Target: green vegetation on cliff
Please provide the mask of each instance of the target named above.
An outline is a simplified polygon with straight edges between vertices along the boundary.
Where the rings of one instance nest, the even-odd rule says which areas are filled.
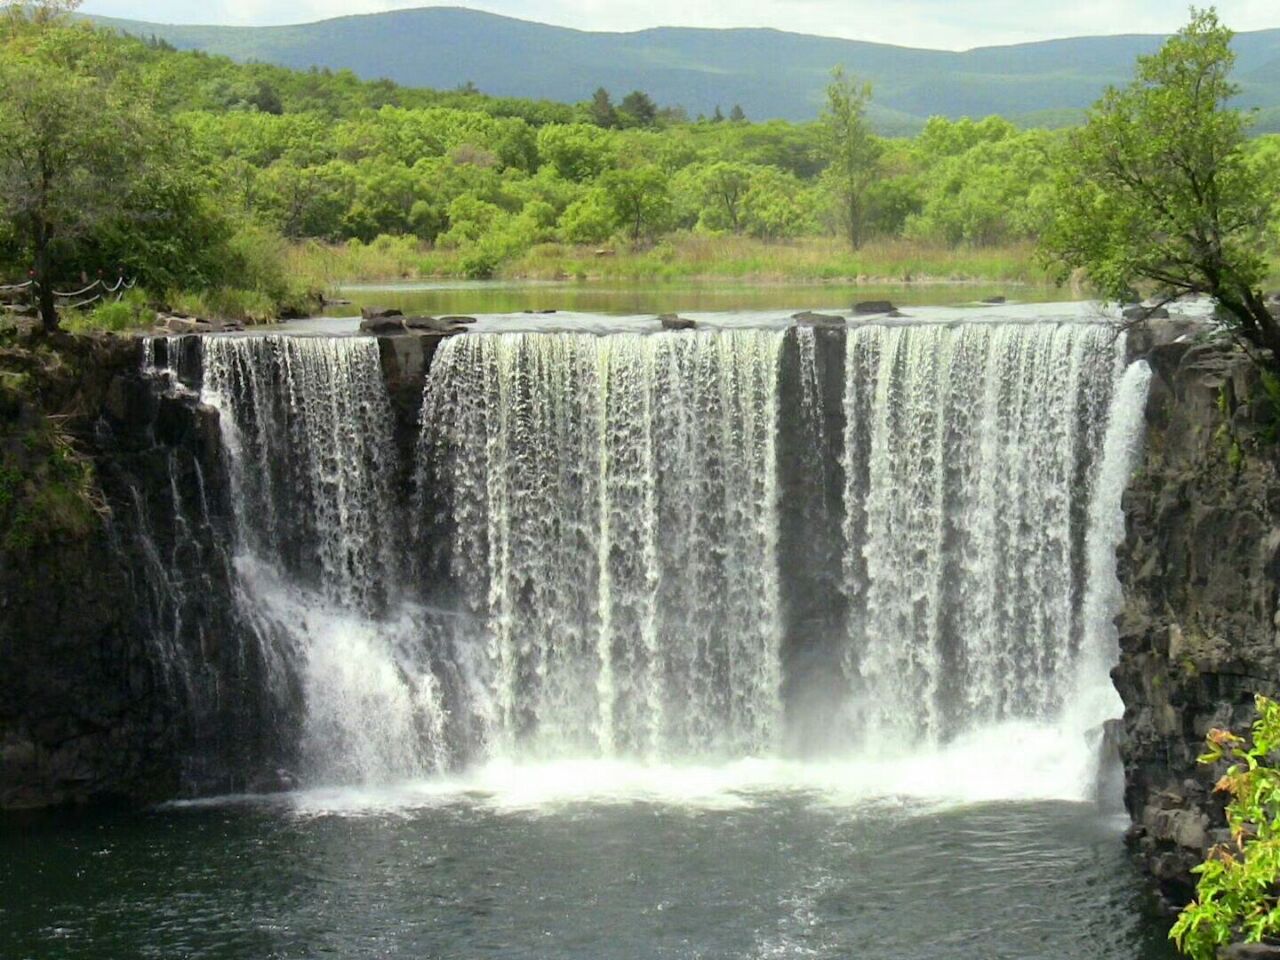
[[[1268,256],[1280,193],[1280,167],[1273,143],[1252,150],[1246,140],[1247,117],[1228,105],[1239,89],[1228,80],[1235,60],[1230,47],[1232,33],[1209,11],[1193,11],[1191,22],[1153,56],[1140,58],[1135,80],[1123,90],[1110,90],[1092,112],[1086,126],[1071,135],[1060,169],[1044,246],[1064,276],[1080,268],[1103,295],[1119,300],[1139,282],[1162,304],[1192,293],[1211,296],[1248,345],[1280,358],[1280,325],[1265,302],[1262,286],[1268,275]]]
[[[1237,941],[1257,943],[1280,936],[1280,896],[1277,892],[1277,878],[1280,874],[1280,769],[1276,765],[1275,751],[1280,748],[1280,704],[1260,695],[1256,701],[1257,717],[1248,740],[1227,730],[1212,729],[1207,737],[1208,751],[1199,759],[1202,764],[1228,764],[1215,788],[1229,797],[1225,813],[1231,839],[1212,848],[1206,861],[1194,871],[1199,874],[1196,900],[1183,910],[1170,934],[1182,951],[1196,960],[1215,960],[1219,947]]]

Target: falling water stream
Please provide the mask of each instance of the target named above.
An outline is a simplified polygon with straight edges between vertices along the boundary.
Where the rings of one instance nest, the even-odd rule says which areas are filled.
[[[836,331],[736,323],[689,332],[481,330],[444,341],[427,370],[416,429],[398,426],[376,339],[352,336],[233,336],[202,339],[200,400],[217,410],[234,515],[234,601],[270,666],[266,697],[301,691],[296,736],[305,789],[275,800],[195,802],[151,814],[160,833],[103,847],[135,873],[172,861],[178,886],[221,924],[221,938],[187,921],[147,928],[153,909],[123,874],[103,882],[112,935],[152,956],[537,957],[1165,957],[1159,933],[1143,923],[1116,824],[1092,808],[1099,726],[1119,710],[1107,673],[1116,656],[1116,547],[1124,531],[1119,502],[1141,447],[1147,365],[1129,364],[1111,325],[1055,316],[864,324]],[[14,956],[86,957],[88,928],[62,914],[52,893],[46,914],[15,917]],[[254,906],[238,905],[221,879],[233,861]],[[74,853],[36,873],[51,889]],[[152,376],[179,379],[147,349]]]

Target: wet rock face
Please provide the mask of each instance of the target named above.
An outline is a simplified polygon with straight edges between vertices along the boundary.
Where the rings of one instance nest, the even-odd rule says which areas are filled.
[[[1126,539],[1120,551],[1118,572],[1127,598],[1119,621],[1121,656],[1112,676],[1126,705],[1121,742],[1133,847],[1167,908],[1178,908],[1191,898],[1195,883],[1189,869],[1201,861],[1208,846],[1224,837],[1223,802],[1211,789],[1221,771],[1196,764],[1208,730],[1215,727],[1243,728],[1253,720],[1253,695],[1280,693],[1280,635],[1276,632],[1280,576],[1280,483],[1274,439],[1269,437],[1270,405],[1255,367],[1232,345],[1180,340],[1155,344],[1149,355],[1153,376],[1148,404],[1146,453],[1125,497]]]
[[[0,549],[0,809],[89,802],[114,797],[146,800],[243,788],[250,771],[289,761],[288,751],[272,741],[259,690],[263,664],[243,639],[230,599],[229,506],[216,411],[201,405],[193,391],[161,393],[140,374],[141,343],[127,338],[67,338],[58,344],[60,363],[21,402],[26,414],[67,414],[66,426],[76,448],[92,461],[101,521],[82,535],[53,536],[30,550]],[[21,425],[0,421],[0,440]]]
[[[118,600],[129,592],[128,575],[114,559],[108,526],[83,536],[49,535],[27,549],[6,542],[0,549],[0,718],[0,808],[72,802],[123,791],[123,784],[161,788],[166,718],[153,712],[154,675],[130,628],[130,608]],[[58,344],[61,362],[23,392],[10,416],[0,417],[0,441],[20,437],[31,418],[98,407],[125,412],[135,397],[122,381],[137,369],[136,343],[104,338],[91,341],[68,338]],[[104,418],[70,416],[67,429],[80,448],[93,455],[105,433],[115,434]],[[160,762],[154,767],[149,752]]]

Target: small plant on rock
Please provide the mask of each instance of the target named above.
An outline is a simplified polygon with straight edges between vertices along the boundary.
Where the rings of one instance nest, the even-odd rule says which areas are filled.
[[[1235,942],[1260,943],[1280,936],[1280,773],[1271,754],[1280,746],[1280,703],[1263,696],[1256,697],[1257,716],[1250,740],[1216,728],[1207,735],[1208,752],[1198,759],[1206,765],[1230,760],[1230,765],[1214,788],[1231,796],[1225,811],[1232,839],[1213,848],[1204,863],[1198,867],[1197,899],[1184,909],[1169,934],[1181,952],[1197,960],[1214,960],[1219,947]]]

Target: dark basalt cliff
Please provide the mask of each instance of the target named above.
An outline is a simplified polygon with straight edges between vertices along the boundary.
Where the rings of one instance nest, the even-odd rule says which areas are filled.
[[[16,337],[0,344],[0,623],[0,810],[124,798],[142,801],[285,786],[296,757],[297,678],[272,663],[260,624],[251,624],[235,599],[234,516],[217,411],[200,403],[201,359],[197,335],[154,340],[153,374],[143,372],[143,341],[134,338],[58,336],[54,341]],[[401,463],[410,463],[425,371],[441,339],[438,335],[379,337],[383,369],[393,404]],[[51,457],[73,463],[74,484],[47,465]],[[397,495],[408,496],[409,477],[396,477]]]
[[[177,795],[187,788],[233,788],[271,755],[250,689],[262,663],[252,650],[241,648],[229,598],[231,560],[226,554],[229,514],[215,413],[183,390],[163,395],[140,375],[141,341],[108,337],[61,337],[52,345],[38,341],[6,348],[5,370],[23,378],[22,390],[9,392],[0,427],[10,482],[9,503],[0,559],[0,808],[79,802],[113,797],[158,798]],[[89,480],[72,489],[42,466],[61,444]],[[83,510],[90,500],[89,522],[69,525],[58,518]]]
[[[1112,675],[1126,706],[1121,747],[1125,770],[1125,803],[1134,821],[1129,838],[1168,908],[1180,907],[1194,894],[1190,868],[1201,861],[1208,846],[1223,836],[1222,800],[1212,792],[1216,771],[1196,764],[1207,732],[1214,727],[1244,728],[1252,721],[1254,693],[1275,694],[1280,688],[1277,607],[1280,563],[1280,478],[1277,474],[1272,406],[1256,369],[1239,349],[1224,343],[1177,342],[1154,346],[1148,357],[1153,373],[1146,413],[1146,451],[1125,498],[1126,539],[1119,556],[1119,575],[1127,598],[1120,620],[1121,658]]]

